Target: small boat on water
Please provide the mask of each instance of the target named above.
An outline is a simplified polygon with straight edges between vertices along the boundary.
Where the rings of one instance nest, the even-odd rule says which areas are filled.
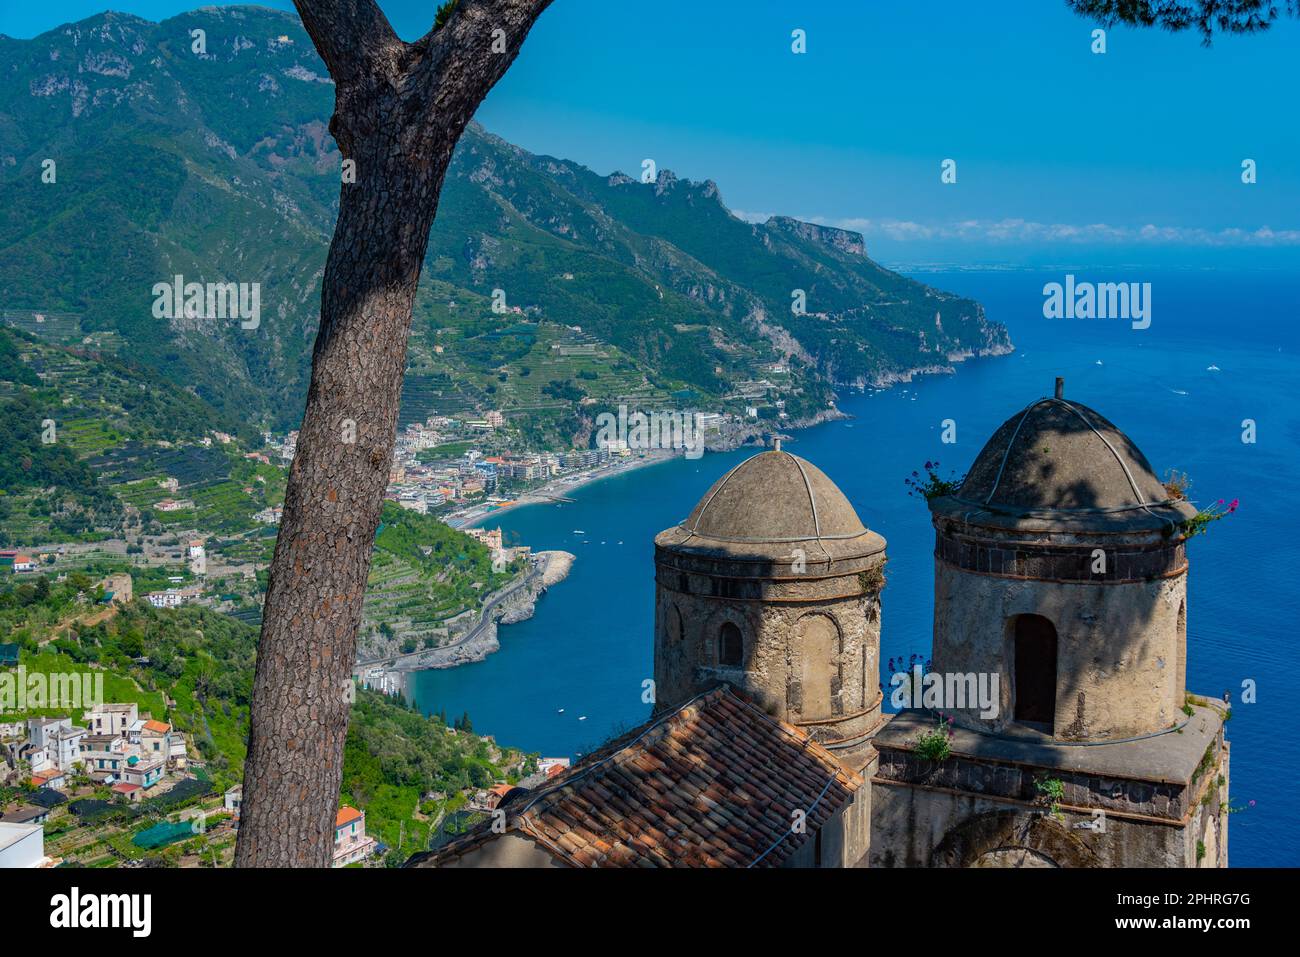
[[[579,721],[583,721],[587,720],[587,716],[583,715],[578,718]]]
[[[557,713],[562,714],[564,713],[565,709],[563,708],[559,708],[557,712]]]
[[[586,533],[582,530],[575,529],[574,531],[573,529],[573,534],[578,535],[583,535]]]
[[[1213,364],[1208,367],[1206,371],[1213,372],[1217,372],[1222,370],[1216,365]]]

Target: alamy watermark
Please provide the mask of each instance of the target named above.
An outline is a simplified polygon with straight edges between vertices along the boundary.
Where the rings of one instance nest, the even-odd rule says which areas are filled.
[[[704,437],[700,413],[668,411],[646,413],[641,411],[629,412],[626,404],[620,404],[617,414],[605,411],[596,416],[596,447],[623,448],[636,451],[657,449],[672,450],[682,449],[688,459],[698,459],[704,453]]]
[[[891,695],[891,705],[898,709],[921,707],[932,710],[952,711],[978,709],[980,717],[986,719],[996,718],[1000,710],[1000,675],[996,672],[950,672],[926,671],[918,662],[908,671],[898,671],[891,675],[890,682],[894,689]]]
[[[1043,316],[1049,319],[1108,319],[1131,320],[1133,329],[1147,329],[1151,323],[1152,289],[1150,282],[1109,283],[1076,282],[1074,274],[1066,274],[1064,283],[1049,282],[1043,286]]]
[[[171,282],[156,282],[152,288],[154,317],[170,319],[188,318],[193,319],[240,319],[241,328],[249,330],[258,328],[260,324],[260,283],[212,282],[207,283],[185,282],[182,274],[176,274]]]
[[[21,713],[35,709],[92,710],[104,704],[104,676],[102,672],[75,672],[29,673],[23,664],[14,669],[0,672],[0,713]]]

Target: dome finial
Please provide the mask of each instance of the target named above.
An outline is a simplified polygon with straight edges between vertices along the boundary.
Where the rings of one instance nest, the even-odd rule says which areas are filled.
[[[1059,400],[1063,399],[1064,382],[1064,378],[1058,375],[1055,379],[1055,398]]]
[[[781,437],[777,436],[774,440],[774,451],[779,452],[781,451]]]

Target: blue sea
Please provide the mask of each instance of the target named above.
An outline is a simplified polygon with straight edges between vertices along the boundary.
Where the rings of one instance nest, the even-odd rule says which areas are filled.
[[[971,271],[914,274],[921,282],[974,298],[1009,329],[1017,350],[1010,356],[967,360],[954,375],[924,377],[882,392],[844,393],[839,404],[853,418],[798,432],[787,448],[820,466],[844,490],[865,523],[888,539],[889,579],[883,598],[882,661],[930,649],[933,533],[923,501],[907,496],[903,479],[929,458],[962,473],[997,426],[1033,399],[1052,393],[1054,376],[1065,376],[1065,395],[1098,409],[1132,437],[1162,476],[1170,468],[1189,474],[1196,504],[1239,498],[1240,508],[1190,545],[1188,684],[1208,697],[1233,692],[1231,792],[1230,857],[1233,866],[1300,865],[1300,834],[1294,826],[1300,763],[1292,707],[1300,698],[1294,625],[1297,619],[1296,579],[1300,571],[1299,500],[1288,484],[1300,477],[1300,273],[1073,269],[1079,282],[1151,282],[1152,322],[1144,331],[1118,320],[1047,320],[1042,315],[1044,283],[1064,281],[1065,272]],[[500,629],[501,650],[481,663],[414,675],[411,692],[424,712],[470,713],[475,730],[531,752],[575,756],[648,717],[641,683],[652,675],[653,536],[685,516],[714,480],[753,449],[654,465],[579,489],[572,504],[533,506],[503,513],[498,521],[511,540],[577,554],[571,576],[540,599],[534,619]],[[957,421],[957,444],[940,444],[944,419]],[[1256,683],[1257,704],[1240,703],[1244,681]],[[1242,443],[1244,419],[1256,422],[1256,443]]]

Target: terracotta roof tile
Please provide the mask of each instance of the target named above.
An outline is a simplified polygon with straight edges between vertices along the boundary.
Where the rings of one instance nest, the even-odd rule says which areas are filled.
[[[506,829],[529,837],[564,863],[579,867],[716,867],[779,866],[864,784],[861,778],[839,765],[833,756],[801,730],[771,717],[724,685],[699,696],[622,737],[508,807]],[[433,867],[498,837],[485,825],[412,863]],[[802,835],[791,831],[792,814],[803,810],[812,826]]]
[[[335,829],[341,828],[362,817],[362,813],[358,810],[350,806],[344,806],[337,811],[336,818]]]

